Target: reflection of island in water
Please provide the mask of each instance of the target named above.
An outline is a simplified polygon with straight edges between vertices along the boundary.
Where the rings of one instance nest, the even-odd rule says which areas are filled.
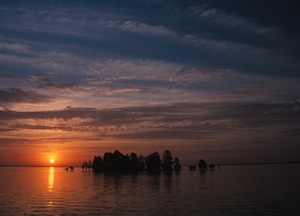
[[[54,167],[50,167],[49,169],[48,184],[48,188],[49,192],[52,192],[53,191],[54,179]]]

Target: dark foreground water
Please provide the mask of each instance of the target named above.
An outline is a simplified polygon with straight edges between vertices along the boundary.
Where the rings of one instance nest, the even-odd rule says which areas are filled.
[[[0,215],[121,215],[125,214],[132,215],[300,215],[300,164],[284,165],[226,166],[202,174],[197,171],[190,171],[186,168],[178,174],[174,173],[170,174],[150,175],[146,173],[135,175],[116,175],[94,174],[90,172],[82,172],[80,168],[75,168],[75,172],[67,172],[60,168],[0,168]]]

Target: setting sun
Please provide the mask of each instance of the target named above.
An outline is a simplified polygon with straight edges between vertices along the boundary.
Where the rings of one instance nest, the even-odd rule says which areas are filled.
[[[50,163],[54,163],[56,161],[54,159],[50,159],[49,161]]]

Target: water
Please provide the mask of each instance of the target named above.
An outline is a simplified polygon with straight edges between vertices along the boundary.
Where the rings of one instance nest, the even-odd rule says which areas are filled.
[[[121,215],[125,214],[132,215],[299,215],[300,211],[300,164],[292,164],[288,165],[225,166],[202,174],[196,171],[190,171],[186,168],[178,174],[174,173],[170,174],[150,175],[146,173],[135,175],[116,175],[94,174],[90,172],[82,172],[80,168],[75,168],[75,172],[67,172],[60,168],[0,168],[0,215]]]

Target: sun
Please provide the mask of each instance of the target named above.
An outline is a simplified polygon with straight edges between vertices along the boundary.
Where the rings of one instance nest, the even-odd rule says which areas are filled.
[[[49,161],[52,165],[55,161],[54,159],[50,159]]]

